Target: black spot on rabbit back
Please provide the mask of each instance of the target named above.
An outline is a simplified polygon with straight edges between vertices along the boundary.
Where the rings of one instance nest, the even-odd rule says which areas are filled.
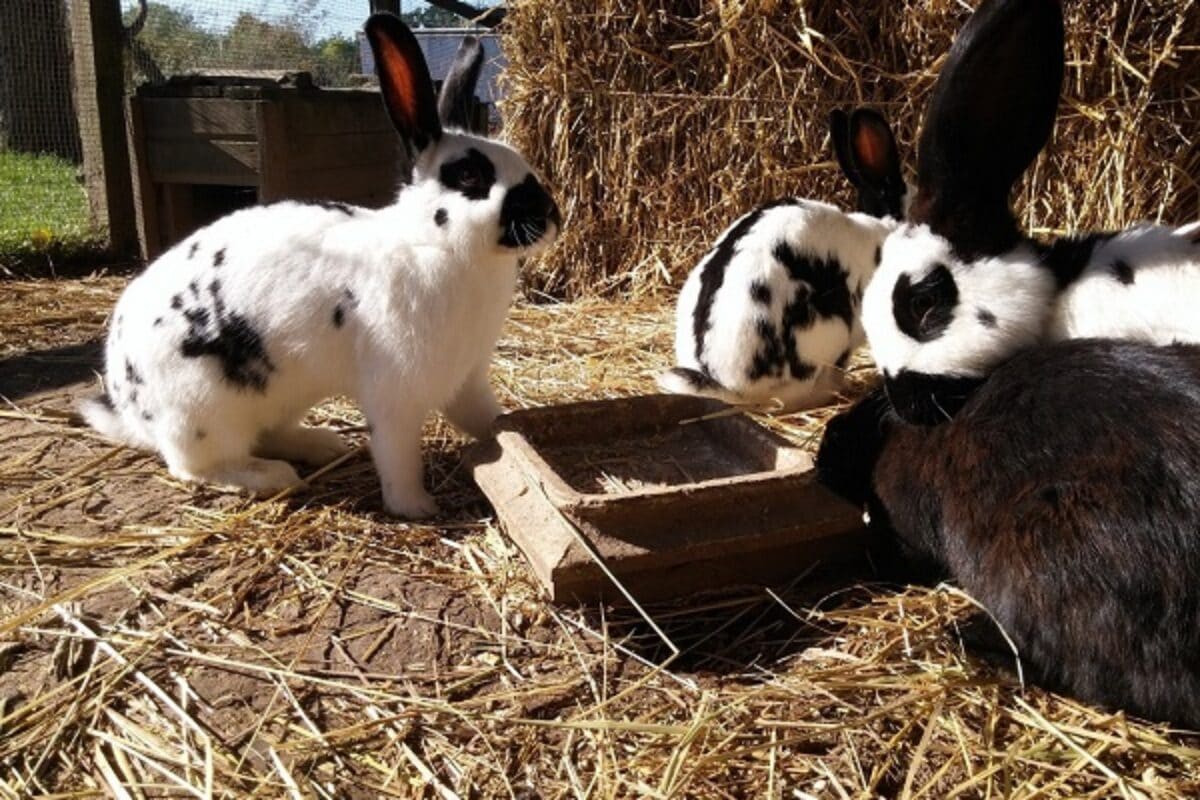
[[[759,281],[752,281],[750,288],[750,295],[753,302],[766,306],[770,306],[772,299],[772,293],[771,289],[766,283]]]
[[[448,221],[448,211],[444,208],[438,208],[435,212],[434,218],[435,224],[439,227],[444,227]]]
[[[1038,250],[1041,264],[1053,273],[1058,288],[1062,289],[1077,280],[1091,260],[1097,246],[1113,238],[1116,234],[1112,232],[1098,232],[1080,236],[1070,236],[1057,239],[1049,245],[1039,245]]]
[[[1135,281],[1134,271],[1131,265],[1126,261],[1122,259],[1116,259],[1112,266],[1112,271],[1115,279],[1124,286],[1132,285]]]
[[[792,281],[802,283],[803,287],[798,287],[792,301],[785,310],[788,327],[802,330],[811,327],[817,319],[839,318],[850,328],[854,321],[851,293],[848,283],[848,273],[835,256],[822,257],[797,251],[787,241],[780,241],[774,249],[772,254],[778,262],[783,265]]]
[[[180,345],[180,353],[189,359],[210,356],[217,359],[225,379],[237,387],[262,392],[266,390],[269,375],[276,369],[267,353],[260,333],[244,316],[228,310],[221,295],[219,281],[209,283],[207,297],[197,298],[197,304],[184,309],[184,317],[188,323],[188,329]]]
[[[347,216],[352,216],[356,213],[354,207],[344,202],[327,200],[317,201],[317,205],[324,209],[338,212]]]
[[[348,312],[357,307],[358,301],[356,296],[353,291],[347,288],[342,293],[334,308],[332,319],[334,327],[339,329],[344,326]]]
[[[496,180],[496,168],[490,159],[476,148],[468,148],[466,154],[442,164],[439,171],[439,181],[448,189],[456,191],[473,200],[481,200],[487,198]]]

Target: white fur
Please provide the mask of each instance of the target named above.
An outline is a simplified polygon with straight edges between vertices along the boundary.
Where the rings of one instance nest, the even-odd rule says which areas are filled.
[[[357,398],[372,428],[371,443],[387,511],[412,518],[437,511],[422,481],[421,428],[430,410],[443,410],[452,423],[474,437],[483,437],[500,409],[487,383],[489,360],[515,289],[518,258],[531,252],[500,247],[499,211],[506,189],[522,181],[532,170],[511,147],[449,130],[438,143],[420,152],[410,185],[401,190],[394,204],[380,210],[356,209],[351,217],[337,210],[290,202],[238,211],[202,229],[160,257],[126,288],[115,309],[106,351],[107,387],[116,402],[116,413],[96,401],[83,409],[90,424],[109,437],[161,453],[173,475],[181,479],[227,483],[266,493],[300,482],[293,468],[281,459],[325,462],[345,449],[332,432],[299,427],[300,418],[315,404],[336,394]],[[184,357],[180,346],[190,326],[183,312],[194,306],[193,282],[204,299],[215,279],[228,313],[239,313],[259,332],[272,365],[264,392],[230,383],[215,356]],[[437,179],[439,165],[462,154],[471,146],[487,156],[496,167],[496,181],[487,199],[475,201],[443,187]],[[141,379],[136,403],[129,400],[131,387],[121,386],[128,362]],[[553,225],[532,250],[546,246],[558,234]],[[442,227],[434,222],[436,210],[445,209],[449,221]],[[343,305],[343,326],[335,327],[332,315]],[[224,248],[224,264],[214,267],[214,253]],[[170,307],[177,294],[185,300],[184,310]]]
[[[1038,265],[1038,256],[1030,245],[1022,245],[1009,253],[965,264],[954,256],[949,243],[922,224],[901,226],[884,241],[880,265],[863,298],[863,323],[875,363],[884,374],[894,375],[904,370],[936,375],[983,376],[1017,350],[1040,341],[1048,320],[1055,291],[1052,273]],[[893,311],[893,290],[902,273],[915,285],[939,265],[947,266],[958,288],[958,301],[951,323],[940,337],[923,343],[910,338],[898,328]],[[980,312],[989,313],[997,320],[994,328],[983,325],[978,318]]]
[[[1140,225],[1122,232],[1112,239],[1098,244],[1082,276],[1063,290],[1058,300],[1048,336],[1052,340],[1088,337],[1124,338],[1159,344],[1200,342],[1200,246],[1187,237],[1195,225],[1178,229],[1154,225]],[[1113,266],[1119,260],[1130,266],[1134,283],[1125,285],[1114,278]]]
[[[982,377],[1020,350],[1042,342],[1085,337],[1121,338],[1160,344],[1176,342],[1200,343],[1200,270],[1200,246],[1188,238],[1187,229],[1140,224],[1096,245],[1080,276],[1060,292],[1051,271],[1040,263],[1040,255],[1026,242],[1009,253],[964,264],[953,256],[949,242],[923,226],[905,225],[885,240],[881,265],[863,297],[863,321],[876,365],[888,376],[905,370],[935,375]],[[899,329],[894,318],[892,292],[902,273],[916,284],[940,263],[949,267],[960,293],[951,324],[941,336],[926,342],[915,341]],[[1121,260],[1131,268],[1134,283],[1127,285],[1117,280],[1114,265]],[[997,322],[992,328],[979,321],[980,310],[991,314]]]
[[[841,386],[841,371],[834,364],[841,355],[863,343],[863,333],[857,318],[857,300],[852,308],[855,313],[854,324],[848,327],[842,319],[818,319],[809,329],[787,331],[803,360],[818,367],[816,374],[804,379],[794,377],[786,367],[782,376],[751,379],[751,368],[763,341],[757,326],[763,318],[782,328],[783,309],[794,295],[799,282],[792,279],[772,251],[784,240],[797,252],[837,260],[847,273],[849,292],[862,292],[874,270],[876,249],[896,223],[857,213],[846,213],[826,203],[807,200],[768,209],[738,241],[712,305],[703,351],[698,356],[694,320],[704,269],[741,220],[730,226],[687,277],[677,302],[675,347],[677,366],[706,373],[721,386],[702,389],[668,371],[659,378],[659,386],[669,392],[711,395],[732,403],[780,403],[787,411],[814,407],[830,401]],[[755,282],[766,286],[772,295],[769,306],[752,300],[751,287]]]

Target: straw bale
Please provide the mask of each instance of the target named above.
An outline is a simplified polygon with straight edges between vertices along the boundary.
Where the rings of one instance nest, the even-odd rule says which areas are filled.
[[[562,198],[568,226],[562,241],[530,271],[533,288],[557,294],[649,289],[678,283],[722,228],[758,202],[785,195],[808,196],[847,204],[851,197],[831,158],[825,124],[830,108],[866,103],[883,109],[895,123],[911,167],[919,119],[944,54],[975,3],[939,0],[855,3],[822,3],[773,0],[516,0],[505,23],[507,99],[504,109],[511,139],[548,174]],[[1200,56],[1200,13],[1194,0],[1080,0],[1066,4],[1068,33],[1066,85],[1054,141],[1020,190],[1017,202],[1024,224],[1038,234],[1119,226],[1143,219],[1182,222],[1200,217]]]

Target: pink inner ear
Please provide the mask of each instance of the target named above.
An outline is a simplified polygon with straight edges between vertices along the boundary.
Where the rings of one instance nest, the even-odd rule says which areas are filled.
[[[377,50],[381,66],[391,80],[383,83],[383,89],[389,93],[389,106],[395,110],[399,110],[404,116],[408,125],[415,129],[417,125],[418,114],[414,75],[401,49],[389,38],[381,36],[377,39]]]
[[[885,138],[879,135],[869,125],[863,125],[855,133],[854,151],[860,164],[877,173],[885,173],[888,168],[888,144]]]

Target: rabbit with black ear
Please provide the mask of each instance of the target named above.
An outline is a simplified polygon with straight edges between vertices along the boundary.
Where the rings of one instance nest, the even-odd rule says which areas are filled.
[[[903,212],[906,195],[898,151],[889,126],[877,112],[859,108],[849,116],[839,110],[831,116],[831,136],[842,170],[858,190],[860,213],[847,214],[824,202],[789,198],[763,205],[734,222],[690,273],[679,295],[676,316],[676,367],[659,376],[659,386],[667,392],[709,396],[731,403],[779,403],[784,410],[798,410],[828,403],[842,386],[842,371],[852,351],[864,341],[858,313],[862,293],[875,269],[881,243]]]
[[[1115,336],[1155,342],[1200,341],[1200,318],[1191,311],[1200,301],[1200,249],[1184,232],[1161,226],[1137,226],[1126,231],[1064,238],[1044,246],[1022,235],[1008,201],[1014,185],[1045,144],[1053,128],[1064,69],[1063,13],[1058,0],[984,0],[957,36],[932,93],[918,146],[918,185],[908,222],[885,239],[880,266],[863,300],[863,322],[876,364],[882,371],[897,411],[907,419],[932,424],[946,419],[969,387],[1018,350],[1041,342],[1082,336]]]
[[[895,415],[880,391],[829,422],[816,462],[820,478],[852,501],[868,505],[872,526],[925,568],[932,564],[946,571],[995,618],[1017,649],[1027,678],[1095,703],[1200,729],[1200,423],[1200,347],[1097,339],[1076,339],[1025,350],[995,370],[966,401],[952,421],[933,427],[908,424]],[[968,626],[970,646],[1001,664],[1014,665],[1012,650],[985,617],[978,617]]]
[[[366,23],[386,107],[413,160],[412,177],[389,207],[373,210],[332,203],[285,202],[236,212],[198,231],[159,258],[129,285],[115,307],[107,343],[105,395],[81,408],[91,426],[114,440],[160,452],[173,476],[270,492],[301,483],[289,461],[325,463],[346,450],[335,432],[299,424],[312,405],[337,394],[358,399],[371,428],[371,449],[380,476],[384,507],[394,514],[416,518],[434,513],[437,505],[423,485],[421,426],[431,410],[442,410],[453,424],[474,437],[484,437],[500,409],[488,384],[489,362],[515,288],[518,260],[551,244],[562,225],[557,206],[525,159],[507,145],[465,133],[467,105],[482,66],[483,50],[475,39],[465,39],[439,100],[417,41],[398,17],[376,13]]]

